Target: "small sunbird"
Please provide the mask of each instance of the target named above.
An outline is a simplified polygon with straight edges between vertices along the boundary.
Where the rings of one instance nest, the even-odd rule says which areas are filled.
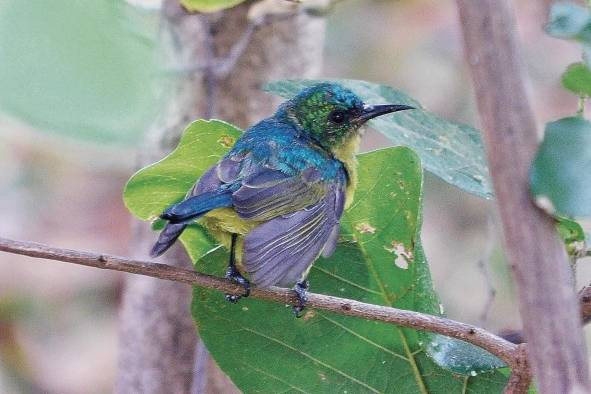
[[[321,83],[303,90],[295,97],[281,104],[274,115],[261,121],[244,132],[229,152],[215,165],[208,170],[188,192],[184,200],[171,206],[161,214],[161,218],[168,221],[151,251],[152,258],[161,255],[173,244],[188,225],[197,220],[221,243],[229,249],[230,255],[226,278],[244,287],[243,296],[226,294],[226,300],[234,303],[250,294],[250,283],[258,287],[281,286],[293,286],[299,302],[293,307],[294,314],[299,317],[307,301],[306,292],[309,286],[307,276],[312,265],[319,256],[329,257],[335,250],[339,234],[339,222],[344,210],[351,204],[357,182],[357,153],[360,145],[361,128],[368,120],[385,114],[414,108],[405,104],[367,105],[353,92],[336,83]]]

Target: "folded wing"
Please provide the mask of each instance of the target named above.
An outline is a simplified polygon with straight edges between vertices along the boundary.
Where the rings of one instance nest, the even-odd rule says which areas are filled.
[[[339,233],[339,220],[343,211],[346,177],[344,169],[340,168],[336,177],[323,177],[321,169],[312,166],[302,171],[291,171],[289,175],[284,169],[274,168],[268,164],[253,163],[248,155],[237,157],[227,157],[206,172],[187,195],[184,201],[169,208],[162,216],[169,221],[152,251],[153,257],[162,254],[179,236],[188,223],[212,209],[231,206],[242,219],[264,222],[244,237],[243,264],[253,283],[261,287],[273,285],[289,286],[303,279],[314,261],[321,255],[329,257],[335,249]]]
[[[342,185],[338,184],[333,184],[326,187],[326,193],[319,201],[312,205],[287,215],[281,215],[257,227],[245,237],[243,263],[253,283],[261,287],[273,285],[286,286],[292,285],[305,277],[311,265],[321,253],[326,256],[330,255],[334,250],[338,236],[339,220],[342,213],[344,195]]]

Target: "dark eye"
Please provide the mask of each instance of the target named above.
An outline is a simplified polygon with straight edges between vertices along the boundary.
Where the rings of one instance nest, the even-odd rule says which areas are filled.
[[[344,111],[339,110],[335,110],[329,114],[329,120],[335,124],[339,124],[343,123],[346,119],[346,115]]]

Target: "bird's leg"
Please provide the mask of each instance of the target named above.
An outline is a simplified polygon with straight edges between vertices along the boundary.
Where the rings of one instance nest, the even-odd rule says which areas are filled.
[[[240,298],[244,297],[248,297],[250,293],[250,283],[247,279],[242,276],[236,267],[235,252],[237,241],[237,234],[233,234],[232,233],[229,265],[228,266],[225,277],[235,283],[242,285],[244,289],[244,294],[242,295],[225,294],[225,299],[230,302],[237,303]]]
[[[297,304],[293,308],[293,312],[297,319],[302,316],[301,312],[303,311],[308,300],[307,294],[307,290],[309,287],[309,281],[305,279],[297,282],[293,289],[295,291],[297,299]]]

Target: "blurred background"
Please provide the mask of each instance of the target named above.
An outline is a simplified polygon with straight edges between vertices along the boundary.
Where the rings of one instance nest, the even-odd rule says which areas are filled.
[[[123,205],[121,195],[125,182],[134,171],[137,148],[166,96],[166,85],[175,76],[157,53],[159,1],[142,2],[142,6],[120,0],[53,0],[51,8],[17,0],[1,0],[0,11],[0,236],[42,242],[62,247],[129,255],[128,244],[132,219]],[[48,261],[38,261],[0,253],[0,393],[104,393],[112,390],[117,358],[117,316],[123,275]],[[390,85],[408,93],[432,111],[450,119],[478,126],[470,77],[463,58],[461,36],[453,0],[345,0],[328,15],[324,77],[361,79]],[[520,328],[514,294],[503,255],[493,204],[466,194],[428,175],[426,182],[423,239],[436,288],[450,317],[484,326],[495,331]],[[523,54],[530,79],[529,90],[541,131],[545,122],[576,112],[578,98],[560,89],[560,75],[568,64],[578,61],[581,51],[576,45],[544,36],[542,29],[547,3],[515,0]],[[588,259],[579,261],[578,285],[590,282],[591,276]],[[386,144],[385,138],[371,132],[366,141],[366,150]],[[491,285],[497,290],[493,304],[487,308]]]

